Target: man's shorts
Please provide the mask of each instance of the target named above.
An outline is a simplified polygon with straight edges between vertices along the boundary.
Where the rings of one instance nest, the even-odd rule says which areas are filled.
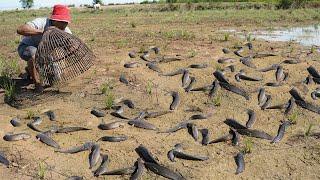
[[[21,43],[18,47],[18,53],[21,58],[26,61],[30,60],[33,56],[35,56],[37,49],[37,47],[31,46]]]

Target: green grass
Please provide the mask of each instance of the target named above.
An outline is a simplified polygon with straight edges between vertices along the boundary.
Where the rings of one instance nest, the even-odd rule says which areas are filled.
[[[114,96],[112,92],[109,92],[109,93],[105,95],[104,104],[105,104],[105,108],[107,109],[111,109],[114,104],[115,97]]]
[[[252,140],[253,139],[247,138],[245,138],[243,142],[244,144],[244,146],[242,150],[243,153],[248,154],[252,152],[254,144]]]
[[[42,162],[41,161],[38,165],[38,174],[37,174],[39,179],[45,179],[45,175],[47,171],[47,169],[46,165]]]
[[[288,116],[288,120],[293,124],[297,124],[296,123],[298,116],[298,112],[294,112]]]
[[[315,125],[311,123],[310,123],[304,135],[307,137],[311,135],[311,131],[313,126]]]
[[[167,39],[182,40],[191,40],[195,38],[195,35],[191,32],[186,30],[178,29],[179,30],[174,30],[166,31],[162,33],[162,36]]]
[[[229,41],[230,34],[229,33],[225,33],[224,36],[224,41]]]
[[[145,88],[147,94],[150,95],[152,94],[153,90],[153,84],[151,80],[148,80]]]
[[[35,117],[35,112],[32,110],[28,110],[27,113],[26,119],[31,119]]]
[[[193,49],[188,52],[188,57],[191,58],[195,57],[198,53],[196,53],[198,52]]]
[[[100,88],[102,94],[109,94],[113,88],[113,82],[109,81],[108,81],[104,83],[103,83]]]

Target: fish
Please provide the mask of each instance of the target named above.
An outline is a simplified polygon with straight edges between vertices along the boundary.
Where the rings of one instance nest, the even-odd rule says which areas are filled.
[[[224,54],[227,54],[231,52],[228,48],[223,48],[222,51]]]
[[[291,97],[288,102],[286,106],[286,108],[284,114],[286,115],[290,113],[293,109],[295,105],[295,99],[292,97]]]
[[[159,175],[169,179],[176,180],[182,180],[186,178],[183,178],[180,174],[173,171],[161,165],[149,162],[146,162],[144,163],[146,168],[151,171]]]
[[[260,69],[257,71],[264,72],[271,71],[272,70],[276,70],[279,66],[279,64],[272,64],[271,66],[261,69]]]
[[[130,180],[136,180],[140,179],[144,169],[144,164],[142,158],[138,158],[136,162],[135,161],[135,166],[136,168],[134,172],[132,174],[130,178]]]
[[[239,70],[241,71],[235,75],[235,79],[239,82],[240,82],[242,78],[242,80],[253,81],[262,81],[262,78],[256,77],[252,77],[246,76],[243,70]]]
[[[171,92],[166,93],[166,95],[171,95],[173,99],[172,103],[170,105],[170,110],[176,110],[180,103],[180,97],[178,92],[174,91],[169,91]]]
[[[158,75],[165,76],[173,76],[177,75],[182,74],[184,73],[185,69],[180,69],[176,70],[176,71],[165,74],[160,74]]]
[[[282,61],[282,63],[287,64],[297,64],[301,63],[301,60],[297,59],[290,59]]]
[[[117,169],[112,171],[108,171],[101,174],[102,175],[128,175],[134,173],[136,168],[135,166],[131,166],[133,167],[128,167],[120,169]]]
[[[190,91],[193,87],[193,86],[196,82],[196,78],[191,76],[190,77],[190,83],[188,84],[189,85],[184,88],[185,90],[185,92],[190,92]]]
[[[192,123],[187,123],[187,128],[189,133],[193,138],[196,142],[197,141],[199,136],[199,134],[198,129],[196,125]]]
[[[102,141],[115,142],[119,142],[127,140],[129,138],[125,135],[122,135],[118,136],[104,136],[98,139],[97,141]]]
[[[116,121],[106,124],[103,123],[98,125],[98,128],[102,130],[109,130],[114,129],[119,127],[123,124],[125,123],[121,121]]]
[[[271,104],[272,99],[271,95],[266,95],[266,99],[267,99],[263,105],[262,103],[261,109],[264,110],[268,108]]]
[[[284,78],[284,74],[283,67],[282,66],[278,66],[278,67],[275,74],[276,78],[277,83],[278,82],[281,82]]]
[[[206,115],[202,114],[195,114],[190,117],[189,116],[189,120],[198,120],[207,119],[212,116],[212,113],[210,113]]]
[[[232,140],[233,136],[233,135],[229,133],[230,134],[224,135],[222,136],[209,142],[208,144],[213,144],[221,142],[225,142],[231,140]]]
[[[193,155],[187,154],[181,151],[177,150],[174,149],[173,152],[174,157],[182,159],[190,160],[199,161],[204,161],[209,159],[209,157],[205,156]]]
[[[134,68],[139,66],[139,63],[137,62],[127,62],[129,63],[125,63],[124,66],[126,68]]]
[[[286,104],[282,104],[270,106],[265,109],[281,109],[279,110],[284,109],[287,107],[287,102]]]
[[[140,119],[136,120],[130,120],[129,119],[128,124],[138,128],[141,128],[149,130],[158,130],[158,128],[154,125],[144,120]]]
[[[295,101],[297,105],[303,108],[315,113],[320,114],[320,107],[312,104],[308,102],[299,100],[296,99]]]
[[[111,112],[110,115],[111,115],[118,118],[122,119],[126,119],[124,120],[128,119],[130,119],[116,112],[118,111],[115,111],[115,112]]]
[[[242,152],[239,152],[234,158],[237,166],[236,173],[234,174],[239,174],[243,172],[245,168],[244,155]]]
[[[150,62],[149,58],[148,60],[149,54],[150,53],[145,53],[141,55],[140,58],[145,61]]]
[[[283,85],[283,82],[269,82],[265,84],[265,86],[278,87]]]
[[[257,68],[255,64],[252,63],[251,58],[252,57],[242,57],[241,59],[240,57],[240,62],[245,65],[251,68],[257,69],[255,68]]]
[[[222,71],[218,70],[216,70],[213,74],[215,77],[219,82],[228,83],[229,85],[229,80],[225,77]]]
[[[314,76],[313,80],[316,84],[320,84],[320,78],[315,78]]]
[[[203,91],[204,92],[209,91],[214,87],[212,85],[208,85],[206,86],[200,87],[191,89],[190,91]]]
[[[86,142],[82,145],[70,148],[71,149],[64,149],[66,150],[60,149],[56,149],[55,152],[70,154],[73,154],[85,151],[90,150],[95,143],[94,143],[90,141],[89,141],[87,142]]]
[[[311,76],[312,74],[312,77],[316,78],[320,78],[320,74],[319,73],[315,68],[316,67],[313,67],[312,65],[308,67],[307,70],[308,71]]]
[[[298,88],[293,87],[289,92],[294,99],[297,100],[302,101],[306,101],[304,99],[300,94],[297,89]]]
[[[232,145],[235,146],[239,145],[240,137],[239,133],[234,129],[232,128],[230,128],[229,133],[232,134]]]
[[[148,67],[148,68],[156,72],[161,73],[162,73],[162,71],[155,63],[149,62],[145,65]]]
[[[236,129],[239,134],[251,137],[259,138],[261,139],[272,140],[273,138],[272,136],[265,132],[259,130],[253,129]]]
[[[42,118],[38,117],[34,117],[32,122],[30,122],[34,125],[40,125],[42,122]]]
[[[188,84],[186,83],[190,82],[190,77],[189,72],[190,71],[186,70],[183,72],[182,81],[182,86],[183,88],[187,86]]]
[[[247,92],[246,91],[231,84],[222,82],[219,82],[220,86],[225,89],[234,93],[242,96],[247,100],[251,99],[250,98]]]
[[[183,60],[183,58],[179,56],[169,57],[171,56],[163,56],[157,61],[160,63],[166,63],[175,61],[179,61]]]
[[[313,100],[316,100],[320,98],[320,88],[317,88],[316,90],[311,93],[311,96]]]
[[[16,134],[5,134],[3,138],[5,141],[16,141],[23,140],[31,138],[31,135],[26,133],[18,133]]]
[[[119,80],[121,82],[127,85],[129,85],[129,81],[127,79],[124,74],[121,74]]]
[[[235,69],[235,65],[230,65],[226,67],[221,71],[225,72],[229,72],[227,71],[234,72],[235,72],[236,68]]]
[[[155,158],[153,156],[146,147],[141,144],[135,149],[136,153],[145,161],[145,163],[149,162],[147,163],[159,164],[158,160]]]
[[[237,61],[236,59],[232,58],[220,58],[216,61],[221,64],[229,63],[233,63]]]
[[[97,164],[101,157],[101,155],[100,157],[101,152],[99,144],[93,144],[92,148],[91,146],[91,151],[89,155],[89,169],[91,169]]]
[[[249,117],[248,122],[247,120],[246,127],[248,128],[252,128],[253,125],[256,120],[256,116],[255,112],[251,109],[249,109],[248,108],[247,113]]]
[[[50,110],[44,113],[48,116],[49,120],[54,121],[56,120],[56,116],[54,112]]]
[[[252,58],[261,58],[273,56],[278,56],[276,54],[270,53],[256,53],[255,56],[254,54]]]
[[[27,126],[31,129],[37,132],[42,132],[42,130],[41,130],[35,126],[32,122],[28,122],[30,123],[27,123]]]
[[[98,117],[104,117],[106,115],[105,112],[102,111],[95,108],[93,108],[90,113],[95,116]]]
[[[272,143],[277,143],[281,141],[284,135],[286,128],[290,126],[292,123],[289,121],[285,121],[281,124],[280,124],[277,135],[275,136],[271,142]]]
[[[315,82],[314,83],[312,75],[309,74],[305,80],[302,82],[308,85],[314,84]]]
[[[56,133],[67,133],[79,131],[91,130],[91,129],[83,127],[64,127],[57,129]]]
[[[21,126],[22,125],[21,120],[17,117],[16,117],[12,119],[11,118],[10,122],[12,126],[17,127]]]
[[[179,124],[165,131],[159,132],[162,133],[171,133],[179,131],[179,130],[187,128],[187,124],[191,121],[184,121],[179,123],[177,123]]]
[[[240,57],[244,57],[240,54],[243,50],[242,46],[241,48],[237,49],[239,50],[234,51],[234,54]]]
[[[69,176],[67,180],[83,180],[83,177],[77,176],[70,176],[70,178]]]
[[[150,49],[151,50],[153,50],[155,54],[159,54],[160,52],[160,48],[155,46],[151,46]]]
[[[245,44],[248,48],[250,50],[254,49],[253,48],[253,44],[250,42],[249,42]]]
[[[240,129],[248,129],[246,127],[242,125],[237,121],[234,119],[227,118],[224,122],[225,124],[237,130]]]
[[[10,164],[10,162],[6,157],[3,152],[0,152],[0,163],[4,165],[8,168]]]
[[[47,145],[55,148],[60,149],[60,145],[56,142],[49,136],[43,133],[40,133],[36,135],[37,136],[35,137],[43,143]]]
[[[167,114],[172,113],[172,111],[166,110],[165,111],[161,111],[151,112],[146,112],[146,114],[144,118],[148,119],[149,118],[154,118],[162,116]]]
[[[136,52],[132,51],[131,50],[128,54],[130,58],[135,58],[136,56]]]
[[[212,84],[212,89],[211,87],[209,94],[207,95],[211,98],[215,97],[215,96],[217,92],[220,88],[219,81],[218,80],[214,80]]]
[[[97,177],[105,172],[107,172],[107,166],[109,162],[109,157],[106,153],[105,155],[101,154],[102,162],[98,169],[94,171],[94,176]]]
[[[135,106],[132,100],[128,99],[125,99],[119,102],[125,105],[131,109],[134,109],[135,107]]]
[[[208,64],[192,64],[187,67],[189,68],[202,69],[209,67],[208,66]]]
[[[205,128],[203,129],[200,130],[200,131],[202,135],[202,143],[201,141],[202,145],[207,145],[209,142],[209,130]]]

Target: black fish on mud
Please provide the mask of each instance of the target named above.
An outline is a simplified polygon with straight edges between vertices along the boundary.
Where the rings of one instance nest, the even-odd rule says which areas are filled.
[[[55,152],[63,153],[72,154],[73,154],[85,151],[90,150],[95,143],[88,141],[90,142],[85,142],[84,144],[79,146],[73,147],[69,149],[64,150],[60,149],[55,150]]]
[[[135,149],[135,150],[140,157],[146,162],[157,164],[159,164],[157,159],[153,157],[153,156],[146,147],[141,144]]]
[[[278,131],[277,136],[275,136],[273,140],[272,139],[271,143],[276,143],[281,141],[284,136],[285,131],[287,127],[289,127],[292,123],[290,121],[286,121],[282,123],[279,127]]]
[[[23,140],[31,138],[31,135],[26,133],[18,133],[16,134],[5,134],[3,138],[5,141],[16,141]]]
[[[234,158],[237,166],[236,173],[234,174],[239,174],[243,172],[245,168],[244,155],[242,152],[239,152]]]
[[[119,142],[127,140],[129,138],[125,135],[122,135],[118,136],[104,136],[98,139],[97,141],[102,141],[115,142]]]
[[[150,162],[145,162],[145,167],[149,170],[159,175],[169,179],[176,180],[183,180],[186,178],[183,178],[180,174],[173,171],[161,165],[152,163]]]
[[[36,135],[36,138],[42,142],[47,145],[55,148],[60,149],[60,147],[58,143],[54,141],[51,137],[43,133],[40,133]]]
[[[225,83],[221,82],[219,83],[221,87],[236,94],[243,96],[246,100],[249,100],[250,98],[247,92],[246,91],[235,86],[228,83]]]
[[[178,105],[179,107],[180,102],[180,98],[179,93],[175,91],[171,91],[171,92],[166,93],[166,95],[171,95],[173,99],[172,103],[170,105],[170,110],[174,110],[177,109]]]
[[[98,117],[104,117],[105,116],[105,112],[102,111],[95,108],[93,108],[90,113],[95,116]]]

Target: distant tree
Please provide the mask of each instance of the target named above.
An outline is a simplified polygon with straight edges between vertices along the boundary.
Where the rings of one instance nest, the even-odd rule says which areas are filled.
[[[33,0],[19,0],[20,4],[21,2],[22,8],[27,9],[31,8],[32,6],[33,8],[34,2]]]
[[[99,4],[103,5],[103,1],[101,0],[93,0],[93,4]]]

